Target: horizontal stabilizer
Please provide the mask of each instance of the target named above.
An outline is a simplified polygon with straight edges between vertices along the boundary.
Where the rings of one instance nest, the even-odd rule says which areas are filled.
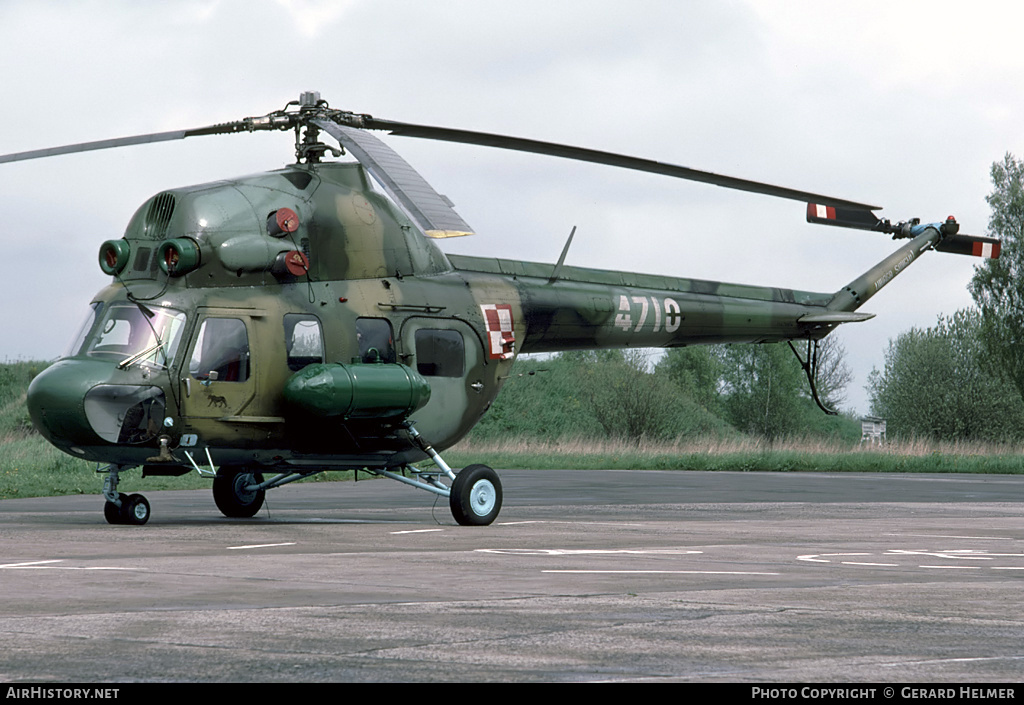
[[[855,312],[831,311],[831,312],[815,314],[807,314],[797,319],[797,323],[832,324],[836,324],[865,321],[875,317],[876,314]]]
[[[997,239],[979,236],[963,235],[949,235],[934,246],[937,251],[995,259],[999,257],[1002,243]]]
[[[873,230],[877,229],[881,221],[869,210],[861,208],[837,207],[812,203],[808,203],[807,212],[807,222],[813,223],[868,230]]]

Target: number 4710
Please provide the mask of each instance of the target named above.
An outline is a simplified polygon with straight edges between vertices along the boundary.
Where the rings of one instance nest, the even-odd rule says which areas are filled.
[[[620,295],[619,306],[615,321],[615,325],[625,331],[640,332],[650,317],[654,326],[651,332],[658,333],[661,329],[664,322],[664,331],[671,333],[676,331],[680,326],[683,318],[679,304],[672,298],[659,299],[655,297]],[[639,306],[638,319],[634,326],[633,319],[636,306]]]

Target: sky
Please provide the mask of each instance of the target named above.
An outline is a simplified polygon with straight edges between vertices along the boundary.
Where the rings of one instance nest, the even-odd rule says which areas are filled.
[[[0,112],[0,154],[93,140],[203,126],[271,112],[308,90],[317,90],[333,107],[395,120],[500,133],[612,151],[884,206],[882,218],[939,221],[953,213],[966,233],[986,234],[991,163],[1024,151],[1024,56],[1017,41],[1024,5],[1007,2],[815,2],[799,0],[624,1],[300,0],[166,0],[162,2],[7,0],[0,1],[0,49],[5,106]],[[898,246],[885,235],[808,225],[803,204],[653,175],[493,149],[380,135],[450,200],[478,235],[442,243],[446,252],[554,262],[573,225],[578,229],[566,264],[827,292],[838,290]],[[8,262],[1,265],[0,360],[55,359],[69,343],[94,293],[109,282],[96,263],[100,243],[120,237],[138,205],[161,190],[278,168],[294,159],[290,132],[209,137],[0,165],[0,242]],[[873,367],[882,368],[887,342],[913,326],[924,328],[972,302],[966,288],[978,259],[930,252],[864,306],[878,317],[836,331],[854,375],[845,409],[867,414],[866,380]]]

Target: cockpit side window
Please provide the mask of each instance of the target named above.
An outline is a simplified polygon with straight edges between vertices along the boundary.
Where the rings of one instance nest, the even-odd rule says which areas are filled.
[[[64,353],[63,357],[70,357],[79,354],[83,349],[87,337],[92,330],[103,307],[103,302],[95,302],[90,305],[89,313],[75,337]]]
[[[305,314],[284,314],[284,336],[287,354],[287,366],[294,371],[298,371],[310,364],[321,363],[325,361],[324,345],[321,325],[319,320],[316,316]]]
[[[388,363],[393,363],[397,360],[391,323],[387,319],[379,318],[358,318],[357,323],[357,337],[359,349],[359,360],[365,363],[378,361]]]
[[[244,382],[250,378],[250,349],[245,324],[242,320],[233,318],[211,318],[204,320],[197,336],[189,366],[190,375],[196,379],[213,381]]]

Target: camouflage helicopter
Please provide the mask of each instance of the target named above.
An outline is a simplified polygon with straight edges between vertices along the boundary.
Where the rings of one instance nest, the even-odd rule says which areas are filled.
[[[940,223],[890,222],[874,215],[875,206],[613,153],[499,135],[396,122],[334,109],[316,93],[308,91],[275,113],[207,127],[87,143],[1,156],[0,163],[189,137],[263,130],[293,130],[297,162],[276,171],[160,192],[137,209],[122,238],[103,242],[98,265],[113,280],[95,296],[83,325],[64,355],[32,380],[27,399],[32,421],[49,442],[72,456],[96,462],[103,479],[104,517],[112,524],[146,524],[151,507],[143,495],[118,493],[119,474],[141,466],[143,476],[211,475],[215,505],[228,517],[254,517],[270,489],[329,470],[353,469],[397,480],[446,498],[459,525],[488,525],[500,512],[503,492],[498,474],[483,464],[454,472],[438,454],[465,436],[495,400],[517,354],[588,349],[788,341],[804,368],[815,401],[818,343],[838,325],[873,317],[856,310],[928,249],[997,258],[998,240],[960,234],[952,216]],[[819,293],[565,266],[571,235],[555,265],[445,254],[430,239],[471,234],[471,228],[413,168],[368,130],[516,150],[610,165],[807,202],[807,221],[884,232],[910,241],[837,292]],[[357,162],[325,161],[348,151]],[[322,132],[336,139],[341,149],[320,142]],[[412,464],[430,458],[435,465],[424,470]],[[807,343],[803,357],[792,342]]]

